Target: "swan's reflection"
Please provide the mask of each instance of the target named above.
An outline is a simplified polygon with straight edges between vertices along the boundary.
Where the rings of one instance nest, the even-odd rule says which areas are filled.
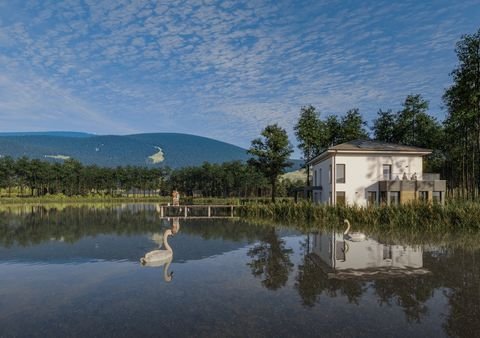
[[[173,259],[173,250],[170,246],[168,242],[168,237],[174,235],[179,232],[180,226],[178,217],[172,220],[172,229],[168,229],[164,231],[163,235],[155,234],[151,237],[153,241],[159,244],[159,249],[151,251],[145,254],[145,256],[140,259],[142,266],[155,267],[164,267],[164,280],[169,283],[173,278],[173,272],[168,272],[169,267]],[[160,249],[163,243],[164,249]]]

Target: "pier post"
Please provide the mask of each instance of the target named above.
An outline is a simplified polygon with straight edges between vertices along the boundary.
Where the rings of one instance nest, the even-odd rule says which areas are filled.
[[[211,206],[208,206],[208,217],[211,217]]]
[[[185,206],[184,217],[187,218],[187,214],[188,208],[189,207]]]

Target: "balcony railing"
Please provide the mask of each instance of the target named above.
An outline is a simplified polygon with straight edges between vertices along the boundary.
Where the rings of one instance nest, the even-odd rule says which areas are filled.
[[[407,175],[405,180],[403,173],[399,174],[393,174],[391,179],[385,178],[383,177],[379,179],[379,187],[380,191],[446,191],[446,180],[440,180],[440,174],[434,173],[425,173],[421,175],[417,175],[415,180],[414,175]]]
[[[415,174],[411,173],[411,174],[406,173],[406,179],[403,172],[399,173],[397,173],[393,172],[390,176],[385,175],[381,175],[378,179],[379,180],[387,181],[400,180],[409,180],[414,181],[412,180],[425,181],[431,181],[440,180],[440,174],[438,173],[431,173]]]

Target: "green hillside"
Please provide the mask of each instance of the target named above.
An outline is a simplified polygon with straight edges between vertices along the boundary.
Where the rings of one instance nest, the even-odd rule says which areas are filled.
[[[105,135],[100,136],[82,133],[58,132],[47,132],[45,133],[0,133],[0,156],[11,156],[15,158],[23,156],[51,161],[61,161],[67,158],[74,158],[85,164],[95,164],[100,166],[111,167],[131,165],[140,166],[168,166],[172,168],[200,165],[204,162],[219,163],[236,160],[245,161],[250,157],[243,148],[209,138],[185,134],[171,133],[158,133],[127,135],[123,136]]]

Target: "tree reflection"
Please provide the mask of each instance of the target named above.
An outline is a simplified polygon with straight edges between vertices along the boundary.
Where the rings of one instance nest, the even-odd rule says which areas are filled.
[[[480,332],[480,322],[478,319],[480,316],[480,251],[470,252],[463,250],[453,250],[452,254],[436,258],[441,261],[436,266],[446,272],[442,275],[445,279],[443,284],[450,289],[446,294],[450,307],[449,315],[444,325],[447,334],[453,337],[472,337],[476,335]],[[450,260],[454,260],[455,264],[451,264]]]
[[[390,306],[394,303],[402,308],[406,316],[407,322],[415,321],[420,323],[422,318],[428,313],[428,309],[425,303],[433,297],[433,292],[436,286],[431,275],[429,276],[423,276],[395,278],[375,280],[373,287],[378,298],[379,305],[386,305]]]
[[[252,258],[251,262],[247,264],[251,269],[252,273],[254,276],[262,279],[262,285],[268,289],[275,290],[284,286],[288,280],[289,274],[293,266],[290,259],[293,250],[285,247],[285,241],[279,238],[274,227],[269,227],[263,231],[260,239],[260,243],[256,245],[248,251],[248,256]]]
[[[329,297],[346,296],[349,302],[358,305],[359,300],[363,293],[366,285],[361,281],[350,279],[343,280],[339,279],[329,279],[327,274],[322,269],[320,265],[314,260],[312,253],[304,256],[302,263],[298,267],[298,274],[296,278],[295,288],[296,288],[302,300],[302,304],[308,307],[312,307],[317,303],[319,296],[323,293]]]

